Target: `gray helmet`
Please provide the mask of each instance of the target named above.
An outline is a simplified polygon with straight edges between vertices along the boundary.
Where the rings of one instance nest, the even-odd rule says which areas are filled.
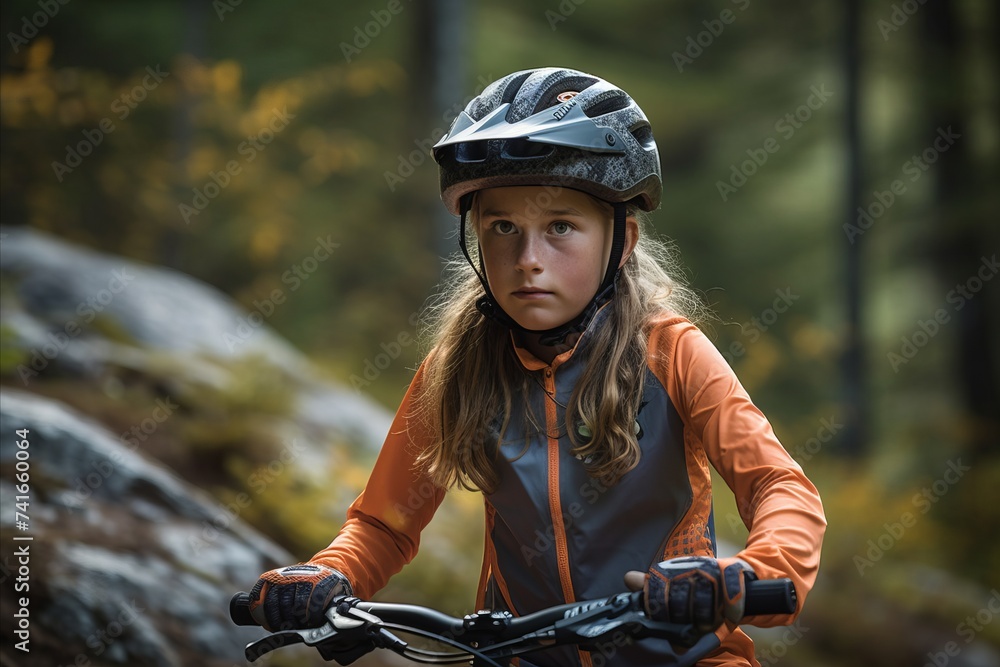
[[[623,90],[598,77],[572,69],[542,68],[513,73],[490,84],[457,116],[447,135],[434,146],[433,155],[440,168],[441,198],[450,212],[459,215],[461,197],[483,188],[517,185],[554,185],[578,189],[610,203],[634,202],[642,210],[651,211],[659,205],[662,187],[660,163],[649,122],[640,108]]]

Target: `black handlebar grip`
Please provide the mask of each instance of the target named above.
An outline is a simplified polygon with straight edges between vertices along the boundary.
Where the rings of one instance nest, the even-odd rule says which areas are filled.
[[[793,581],[787,579],[761,580],[746,581],[746,596],[744,616],[780,614],[791,614],[797,609],[797,598]]]
[[[248,593],[242,591],[235,594],[230,601],[230,616],[234,624],[242,626],[255,626],[259,625],[256,620],[252,617],[249,606],[250,602]]]

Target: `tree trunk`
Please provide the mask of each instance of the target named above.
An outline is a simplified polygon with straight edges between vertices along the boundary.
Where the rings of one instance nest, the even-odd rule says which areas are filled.
[[[929,0],[922,10],[924,38],[922,45],[926,126],[923,136],[932,142],[940,131],[950,129],[961,136],[941,154],[934,167],[934,231],[929,255],[946,294],[951,295],[953,287],[955,301],[948,304],[956,329],[956,373],[962,401],[970,423],[969,438],[964,447],[979,462],[983,457],[1000,455],[1000,400],[997,347],[1000,280],[988,281],[992,259],[998,251],[995,217],[997,213],[996,186],[999,179],[991,155],[985,160],[976,159],[972,102],[975,98],[965,85],[970,79],[969,45],[976,37],[964,31],[957,17],[958,5],[952,0]],[[996,4],[988,3],[979,10],[992,13],[996,25]],[[994,115],[993,136],[998,132]],[[990,45],[997,50],[994,38]]]

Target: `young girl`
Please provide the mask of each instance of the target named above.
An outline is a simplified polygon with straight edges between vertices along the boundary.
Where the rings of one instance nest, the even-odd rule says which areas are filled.
[[[468,105],[434,149],[445,206],[460,217],[460,245],[468,262],[439,303],[435,342],[407,391],[364,492],[350,507],[345,525],[330,545],[306,563],[264,573],[251,593],[251,612],[265,628],[317,626],[331,597],[347,593],[369,599],[416,554],[420,536],[449,487],[458,485],[483,491],[487,542],[476,606],[522,615],[556,604],[609,596],[629,587],[645,588],[650,616],[717,631],[723,646],[701,665],[757,665],[750,639],[735,626],[742,618],[744,578],[792,578],[800,608],[815,580],[826,521],[817,491],[786,452],[721,355],[687,316],[698,316],[701,302],[675,276],[668,252],[640,232],[639,214],[659,206],[662,184],[657,150],[646,116],[624,91],[597,77],[574,70],[549,68],[516,72],[493,83]],[[719,472],[735,495],[750,537],[738,557],[717,559],[712,509],[710,465]],[[632,666],[663,664],[664,646],[655,639],[619,647],[600,664]],[[592,665],[591,654],[566,647],[531,655],[533,666]],[[747,620],[761,626],[791,623],[795,616],[756,616]]]

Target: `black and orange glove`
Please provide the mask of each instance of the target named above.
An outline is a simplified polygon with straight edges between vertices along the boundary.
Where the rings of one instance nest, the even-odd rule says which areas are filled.
[[[661,562],[650,567],[643,591],[647,613],[653,620],[682,624],[691,624],[701,633],[713,632],[727,620],[736,626],[744,616],[745,591],[745,578],[756,579],[756,575],[748,564],[736,558],[684,557]]]
[[[261,576],[250,592],[250,613],[261,626],[270,631],[318,627],[325,623],[325,612],[335,597],[352,595],[351,585],[340,572],[322,565],[304,563],[268,571]]]

